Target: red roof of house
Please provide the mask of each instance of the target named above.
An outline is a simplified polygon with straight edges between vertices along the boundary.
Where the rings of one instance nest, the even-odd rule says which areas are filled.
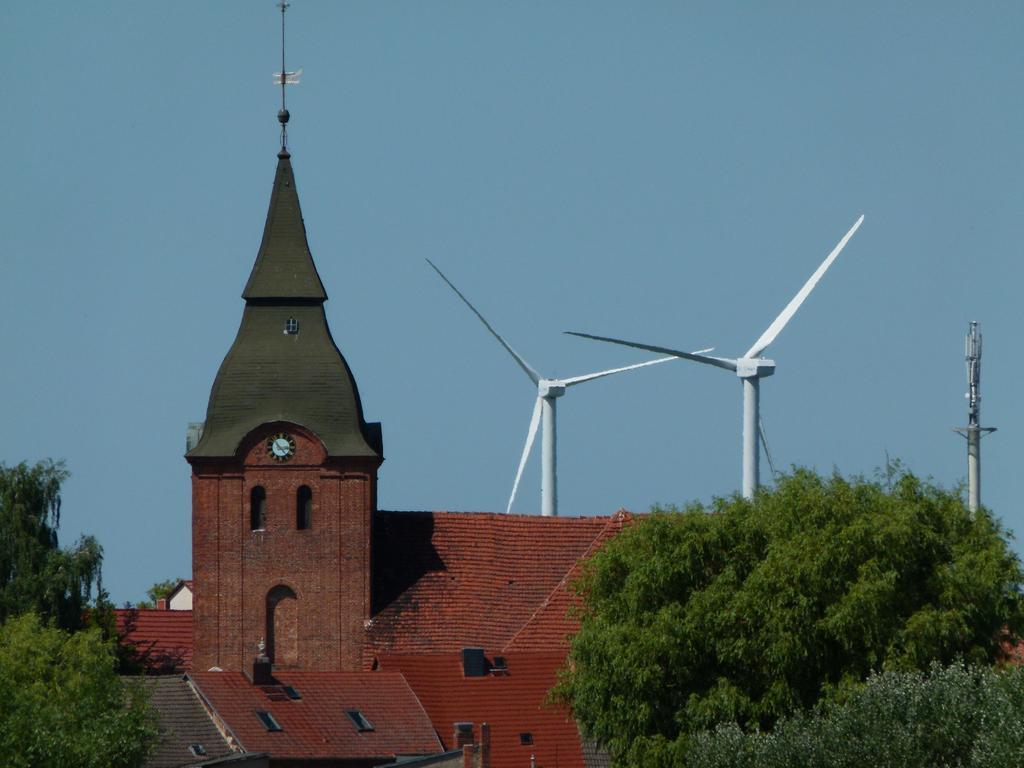
[[[579,598],[572,589],[573,582],[579,577],[587,560],[610,539],[617,535],[633,517],[624,510],[620,510],[602,530],[581,558],[577,560],[555,588],[545,599],[529,619],[509,641],[503,651],[535,651],[541,649],[559,649],[564,653],[568,652],[570,638],[579,628],[579,622],[570,615],[570,610],[580,604]]]
[[[564,661],[564,652],[555,651],[542,653],[513,652],[506,655],[508,674],[488,674],[483,677],[464,677],[459,653],[386,656],[381,659],[381,670],[400,670],[422,702],[446,748],[453,748],[454,723],[471,721],[474,725],[474,740],[479,741],[481,723],[488,723],[491,730],[491,764],[493,768],[522,768],[530,765],[530,755],[536,756],[536,765],[546,768],[584,768],[578,728],[565,708],[546,704],[548,692],[555,682],[556,672]],[[520,734],[529,734],[532,744],[522,744]]]
[[[576,626],[565,618],[567,576],[596,545],[619,530],[627,516],[563,518],[477,513],[450,513],[379,512],[374,520],[374,615],[368,634],[368,653],[395,654],[453,652],[465,646],[479,646],[495,652],[505,647],[532,619],[537,622],[533,648],[565,647],[565,638]],[[550,608],[541,615],[537,612],[546,605]]]
[[[193,644],[192,627],[192,610],[165,610],[128,608],[115,610],[121,643],[134,646],[136,659],[150,672],[175,673],[185,671],[191,668]]]
[[[442,750],[427,714],[401,673],[361,672],[356,673],[291,671],[274,673],[279,686],[266,687],[254,685],[241,672],[193,672],[190,677],[213,711],[229,728],[242,747],[249,752],[267,752],[275,758],[309,759],[322,758],[344,759],[393,757],[397,755],[434,754]],[[346,714],[347,710],[357,710],[373,725],[373,730],[361,732]],[[269,712],[281,727],[281,731],[269,731],[255,713],[259,710]],[[281,686],[292,685],[303,698],[294,701],[283,693]]]

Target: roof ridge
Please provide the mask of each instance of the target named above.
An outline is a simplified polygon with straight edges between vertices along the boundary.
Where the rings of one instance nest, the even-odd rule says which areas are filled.
[[[581,564],[585,562],[610,538],[610,530],[613,526],[619,533],[624,525],[633,519],[632,514],[624,508],[620,508],[617,512],[608,518],[608,523],[599,531],[586,550],[572,565],[560,581],[548,594],[532,614],[504,645],[502,651],[508,651],[516,641],[519,636],[525,632],[539,615],[543,611],[550,605],[554,597],[566,588],[568,580],[581,569]]]
[[[413,514],[490,517],[501,520],[518,521],[546,521],[550,524],[555,521],[588,522],[602,520],[611,522],[617,519],[621,514],[631,518],[634,514],[623,508],[617,511],[609,515],[586,515],[545,517],[537,514],[505,513],[498,511],[476,510],[412,510],[378,509],[377,512],[385,514]]]
[[[397,672],[391,674],[398,674],[404,684],[419,707],[420,711],[427,722],[433,723],[432,719],[423,704],[419,696],[401,670],[397,670]],[[435,731],[435,735],[439,743],[443,749],[444,744],[439,735]],[[378,669],[367,674],[378,674],[385,671]]]
[[[192,689],[209,715],[215,726],[234,751],[247,752],[246,748],[225,718],[219,713],[199,686],[192,674],[187,673],[182,676]]]

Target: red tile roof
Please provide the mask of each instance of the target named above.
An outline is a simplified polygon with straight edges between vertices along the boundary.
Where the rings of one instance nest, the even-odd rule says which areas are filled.
[[[451,513],[379,512],[374,519],[374,582],[375,614],[368,632],[368,654],[394,654],[451,652],[466,646],[480,646],[492,651],[503,649],[548,600],[552,605],[539,621],[536,641],[564,648],[564,635],[573,630],[552,593],[560,589],[577,561],[622,525],[623,515],[611,517],[555,518],[483,513]]]
[[[378,512],[375,519],[374,585],[375,613],[368,632],[367,661],[383,653],[456,651],[466,646],[480,646],[492,651],[567,648],[566,638],[578,627],[566,614],[574,599],[567,587],[577,575],[581,558],[589,557],[605,540],[617,534],[630,516],[622,511],[611,517],[559,518],[481,513]],[[176,672],[190,669],[192,653],[192,611],[186,610],[119,609],[116,613],[126,640],[137,646],[140,661],[152,672]]]
[[[228,725],[241,746],[247,751],[266,752],[275,758],[309,759],[322,758],[346,759],[391,757],[403,754],[433,754],[442,750],[427,714],[401,674],[381,672],[361,672],[355,673],[290,671],[274,674],[280,685],[292,685],[303,697],[293,701],[276,689],[253,685],[241,672],[194,672],[189,676],[217,716]],[[375,730],[360,732],[346,714],[346,710],[359,710],[372,724]],[[281,731],[269,732],[256,715],[257,710],[268,711],[281,727]]]
[[[621,509],[603,529],[581,558],[576,561],[562,579],[528,620],[504,647],[503,651],[533,651],[541,649],[561,649],[564,654],[568,651],[570,638],[579,628],[579,622],[570,615],[570,609],[579,605],[579,599],[572,589],[572,584],[580,575],[586,561],[610,539],[619,534],[625,525],[633,519],[630,513]]]
[[[115,610],[121,643],[134,646],[136,659],[150,672],[161,673],[175,673],[190,670],[193,650],[192,610],[165,610],[128,608]]]
[[[400,670],[421,700],[446,748],[453,748],[454,723],[459,722],[474,722],[474,739],[479,739],[480,723],[489,723],[491,730],[491,763],[493,768],[522,768],[530,765],[530,755],[536,755],[536,765],[545,768],[580,768],[584,766],[578,729],[566,709],[546,704],[548,692],[555,682],[556,671],[564,661],[564,652],[514,653],[506,654],[508,674],[464,678],[459,654],[428,654],[384,656],[381,660],[381,670]],[[521,745],[521,733],[530,733],[532,745]]]

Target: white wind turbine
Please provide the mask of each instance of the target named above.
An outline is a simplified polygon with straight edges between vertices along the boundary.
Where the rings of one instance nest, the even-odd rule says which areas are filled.
[[[556,399],[564,395],[568,388],[584,382],[635,369],[677,359],[678,354],[632,365],[564,379],[549,379],[541,377],[508,343],[441,271],[434,263],[427,259],[428,263],[479,319],[487,329],[511,355],[537,388],[537,395],[530,422],[525,444],[506,511],[510,512],[525,465],[533,445],[542,413],[543,419],[541,490],[542,516],[557,516],[556,437]],[[712,351],[707,349],[700,352]]]
[[[743,460],[742,493],[745,498],[752,499],[759,483],[759,462],[758,435],[765,439],[760,429],[759,408],[759,380],[772,375],[775,369],[775,361],[760,357],[790,320],[859,227],[865,218],[862,214],[851,228],[778,316],[743,356],[735,359],[710,356],[624,340],[576,332],[566,332],[581,337],[604,341],[674,356],[710,365],[734,372],[743,381]]]

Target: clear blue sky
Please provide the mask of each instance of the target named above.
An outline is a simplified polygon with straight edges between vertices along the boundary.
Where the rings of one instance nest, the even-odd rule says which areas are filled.
[[[949,429],[965,423],[963,336],[969,320],[980,319],[985,339],[982,419],[1001,430],[984,441],[983,500],[1013,529],[1024,529],[1024,512],[1013,494],[1024,417],[1013,393],[1024,379],[1020,350],[1024,176],[1024,4],[985,3],[337,2],[295,0],[289,13],[289,67],[304,66],[302,84],[289,91],[293,161],[313,253],[329,295],[327,317],[359,384],[367,419],[383,421],[386,459],[380,474],[380,507],[387,509],[503,510],[534,403],[531,383],[424,263],[433,259],[534,366],[547,376],[575,375],[646,359],[646,355],[561,335],[570,328],[737,356],[756,339],[860,213],[867,222],[769,352],[779,369],[762,387],[762,412],[776,463],[869,474],[890,455],[949,487],[965,478],[965,442]],[[1,462],[57,457],[69,463],[61,541],[92,532],[106,548],[105,581],[115,601],[138,600],[153,581],[190,573],[190,477],[183,455],[186,422],[202,420],[213,377],[238,328],[244,283],[258,248],[275,165],[279,15],[271,0],[215,3],[8,3],[0,30],[0,142],[7,156],[0,194]],[[575,388],[559,403],[560,497],[563,514],[591,515],[729,495],[740,485],[740,383],[722,370],[675,362]],[[524,476],[517,511],[538,512],[539,455]]]

